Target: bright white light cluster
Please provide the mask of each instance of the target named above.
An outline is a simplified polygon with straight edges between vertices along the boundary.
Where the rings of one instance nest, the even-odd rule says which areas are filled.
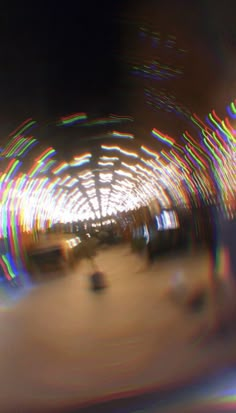
[[[43,160],[36,160],[29,174],[12,177],[9,175],[9,183],[4,177],[4,186],[0,203],[1,236],[6,235],[7,229],[4,222],[9,222],[5,214],[14,214],[20,227],[25,231],[30,231],[34,228],[44,228],[46,223],[52,224],[58,222],[64,223],[91,220],[95,222],[114,216],[120,213],[136,209],[147,204],[157,198],[162,208],[170,208],[171,202],[165,188],[176,179],[172,175],[174,166],[167,167],[161,165],[157,154],[147,148],[141,147],[138,152],[131,151],[124,147],[101,145],[101,155],[95,163],[92,153],[79,154],[73,158],[70,163],[63,163],[55,167],[55,162],[51,161],[54,169],[45,175],[41,171],[45,169],[45,154]],[[175,182],[176,193],[181,196],[178,188],[181,184],[180,180]],[[142,152],[146,152],[143,158]],[[51,154],[52,151],[46,153]]]

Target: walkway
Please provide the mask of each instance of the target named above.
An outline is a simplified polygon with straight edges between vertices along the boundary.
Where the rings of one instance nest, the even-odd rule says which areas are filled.
[[[178,255],[161,258],[150,268],[146,269],[142,259],[131,253],[127,247],[114,247],[100,252],[97,261],[102,270],[107,274],[109,288],[100,294],[92,293],[89,288],[89,278],[90,268],[88,262],[84,261],[75,272],[66,278],[46,284],[34,290],[25,298],[11,309],[0,314],[0,400],[1,412],[7,411],[7,407],[22,406],[22,412],[29,410],[33,413],[34,406],[42,410],[46,406],[62,406],[70,402],[81,402],[115,393],[147,388],[154,385],[166,386],[200,373],[206,368],[227,364],[231,360],[235,347],[235,340],[220,341],[208,346],[199,344],[192,339],[194,333],[199,326],[209,316],[207,311],[195,315],[187,313],[184,308],[173,303],[166,294],[170,284],[170,278],[179,271],[187,275],[190,286],[207,281],[207,256],[203,253]]]

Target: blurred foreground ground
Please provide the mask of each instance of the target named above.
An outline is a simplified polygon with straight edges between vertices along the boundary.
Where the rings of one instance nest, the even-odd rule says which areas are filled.
[[[49,282],[32,290],[27,296],[5,312],[0,312],[0,411],[4,413],[11,409],[17,412],[33,411],[34,407],[43,412],[44,407],[56,407],[56,411],[67,404],[94,399],[116,393],[148,388],[152,386],[166,386],[195,377],[230,363],[235,354],[236,339],[232,337],[214,341],[207,344],[202,342],[196,334],[200,326],[209,319],[209,308],[199,313],[191,314],[180,305],[175,304],[167,297],[166,292],[171,278],[178,270],[186,275],[191,288],[195,285],[208,282],[208,257],[203,251],[171,254],[160,258],[149,268],[145,267],[144,259],[131,253],[128,247],[120,246],[101,251],[97,258],[97,263],[107,276],[109,288],[101,293],[93,293],[89,288],[90,264],[84,260],[71,275],[65,278]]]

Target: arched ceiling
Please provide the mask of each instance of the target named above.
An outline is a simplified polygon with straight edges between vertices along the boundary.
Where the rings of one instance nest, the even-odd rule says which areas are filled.
[[[193,201],[198,207],[202,202],[210,203],[218,191],[227,200],[234,193],[235,187],[233,159],[235,146],[235,134],[234,124],[236,116],[236,105],[233,101],[227,108],[227,112],[222,119],[213,110],[205,122],[193,114],[192,121],[195,128],[194,134],[186,131],[182,134],[182,143],[180,144],[173,138],[154,128],[150,131],[149,144],[129,132],[125,133],[125,125],[116,124],[116,129],[111,128],[111,119],[119,119],[115,116],[105,119],[91,119],[88,115],[79,113],[64,117],[54,123],[62,127],[84,127],[95,122],[110,122],[109,132],[92,136],[91,140],[85,139],[80,149],[68,160],[58,160],[56,150],[50,147],[43,150],[39,140],[31,135],[37,136],[37,123],[30,118],[12,132],[5,147],[1,151],[1,236],[7,235],[9,220],[15,220],[27,231],[35,226],[44,228],[45,222],[66,222],[103,219],[148,205],[155,199],[162,209],[174,207],[189,207]],[[130,123],[132,118],[123,118],[124,123]]]
[[[148,205],[155,199],[161,208],[179,207],[189,208],[193,203],[198,207],[202,202],[209,203],[218,194],[224,198],[232,196],[234,184],[231,159],[235,142],[235,100],[219,115],[213,109],[205,119],[205,112],[198,117],[195,113],[197,107],[203,109],[208,103],[203,92],[212,90],[214,82],[209,82],[209,73],[205,70],[213,64],[214,56],[205,50],[200,32],[192,35],[202,18],[201,13],[195,19],[192,7],[189,12],[190,20],[183,25],[185,8],[171,7],[171,14],[167,6],[155,6],[154,2],[146,7],[137,7],[121,21],[123,50],[117,59],[121,59],[122,75],[116,91],[125,92],[121,100],[128,114],[93,115],[89,113],[79,112],[46,121],[37,122],[33,119],[28,119],[15,129],[2,144],[0,155],[1,211],[1,235],[7,236],[9,220],[13,219],[26,230],[32,229],[35,224],[42,228],[46,222],[65,222],[101,219]],[[204,64],[195,64],[204,56]],[[69,91],[70,98],[77,91]],[[163,21],[160,17],[162,12],[165,17]],[[158,25],[154,16],[158,16]]]

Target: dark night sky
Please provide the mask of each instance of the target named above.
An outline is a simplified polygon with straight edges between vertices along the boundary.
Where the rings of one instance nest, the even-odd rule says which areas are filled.
[[[63,2],[16,2],[17,6],[0,6],[0,119],[2,127],[1,134],[8,132],[28,117],[32,117],[39,121],[49,119],[81,111],[102,115],[107,113],[114,112],[128,115],[137,113],[139,117],[141,109],[137,107],[135,86],[126,73],[120,57],[135,46],[128,36],[129,31],[122,24],[122,17],[130,18],[130,25],[135,17],[148,19],[151,15],[152,21],[168,33],[174,31],[182,40],[187,42],[190,51],[187,77],[179,92],[182,98],[191,104],[192,98],[194,108],[210,105],[212,100],[219,98],[214,84],[219,86],[219,94],[225,89],[224,76],[234,79],[232,57],[235,53],[235,24],[234,1],[226,0],[223,8],[217,5],[223,2],[209,0],[193,2],[181,0],[177,1],[124,1],[120,0],[95,2],[78,0]]]

